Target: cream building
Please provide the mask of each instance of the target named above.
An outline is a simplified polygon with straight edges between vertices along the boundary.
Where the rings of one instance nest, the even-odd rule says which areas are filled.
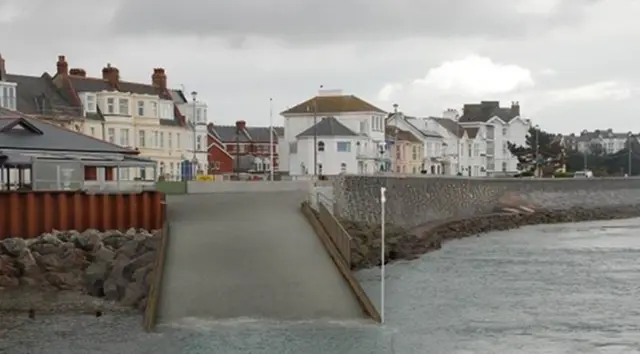
[[[121,146],[139,150],[141,156],[151,158],[158,163],[157,168],[158,174],[168,179],[179,179],[181,175],[181,162],[191,158],[193,149],[189,148],[193,131],[178,107],[178,102],[185,101],[181,93],[167,88],[167,81],[164,69],[154,69],[150,84],[133,83],[120,80],[119,70],[108,64],[102,71],[102,78],[88,77],[83,69],[69,69],[65,57],[60,56],[57,65],[57,73],[52,80],[59,89],[82,107],[83,118],[78,130],[88,135]],[[121,169],[119,178],[125,180],[147,180],[156,179],[152,168],[144,169]]]

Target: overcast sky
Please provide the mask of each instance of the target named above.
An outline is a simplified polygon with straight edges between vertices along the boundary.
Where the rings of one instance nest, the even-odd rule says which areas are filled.
[[[107,62],[119,68],[122,79],[149,82],[153,67],[165,67],[171,87],[199,91],[199,97],[209,103],[209,120],[219,124],[230,124],[242,118],[252,125],[269,125],[269,98],[273,98],[275,123],[283,122],[277,113],[316,94],[320,85],[354,94],[390,112],[395,102],[406,115],[437,116],[446,108],[461,108],[463,104],[483,100],[520,101],[522,114],[546,129],[561,132],[611,128],[615,130],[640,132],[640,114],[636,106],[640,97],[640,0],[323,0],[244,0],[222,1],[186,0],[181,1],[153,0],[100,1],[92,0],[0,0],[0,48],[9,72],[38,75],[45,71],[54,72],[57,55],[67,55],[70,67],[84,68],[89,75],[98,76]]]

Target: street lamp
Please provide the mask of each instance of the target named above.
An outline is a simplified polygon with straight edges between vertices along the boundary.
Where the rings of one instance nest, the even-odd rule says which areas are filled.
[[[535,144],[536,144],[535,151],[535,176],[538,177],[539,172],[539,161],[540,163],[539,156],[539,133],[540,129],[539,125],[536,125],[535,128],[536,133]]]
[[[389,154],[394,155],[396,156],[390,156],[390,161],[392,161],[391,166],[391,171],[389,171],[393,173],[397,171],[398,171],[398,162],[397,153],[398,149],[397,145],[398,127],[399,122],[398,121],[398,108],[399,106],[396,102],[393,106],[394,110],[394,119],[396,120],[393,138],[393,150],[395,150]],[[385,130],[385,134],[386,136],[386,132]]]
[[[193,117],[192,121],[193,137],[193,155],[192,159],[193,167],[194,174],[193,172],[194,177],[197,171],[197,164],[198,162],[196,154],[196,146],[197,148],[196,142],[197,138],[196,137],[196,118],[197,104],[196,106],[197,98],[197,92],[192,90],[191,94],[193,103]]]
[[[632,176],[632,146],[631,141],[633,137],[633,133],[629,131],[628,136],[628,175],[629,177]]]

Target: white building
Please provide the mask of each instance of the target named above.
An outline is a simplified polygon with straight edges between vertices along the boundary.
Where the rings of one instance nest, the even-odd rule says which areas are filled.
[[[438,128],[431,122],[423,118],[419,118],[406,116],[401,112],[397,112],[387,117],[386,124],[391,127],[396,127],[402,130],[406,130],[420,139],[424,143],[422,169],[423,173],[430,174],[439,174],[437,175],[447,174],[447,170],[450,168],[451,160],[446,158],[446,150],[445,137],[435,129]]]
[[[190,101],[185,97],[183,92],[178,90],[171,90],[172,95],[179,111],[185,118],[188,123],[186,136],[184,150],[187,150],[187,158],[192,161],[194,157],[198,162],[198,170],[207,175],[209,171],[208,164],[208,139],[207,141],[208,131],[207,125],[208,119],[208,111],[206,102],[197,99],[197,94],[192,92]]]
[[[320,174],[331,175],[343,172],[365,174],[383,170],[388,164],[388,153],[385,146],[385,122],[386,112],[353,95],[344,95],[338,90],[320,90],[318,95],[281,113],[284,118],[284,137],[279,142],[280,171],[288,171],[291,176]]]
[[[472,146],[467,142],[466,149],[474,152],[478,143],[478,150],[482,155],[482,142],[479,141],[478,136],[483,140],[486,147],[484,151],[485,156],[484,165],[487,175],[499,175],[505,173],[517,173],[518,159],[510,153],[507,146],[508,142],[524,146],[527,134],[532,125],[530,120],[521,118],[519,102],[512,102],[511,107],[500,107],[499,101],[483,101],[478,104],[464,104],[462,115],[458,117],[457,111],[450,109],[445,112],[445,118],[456,119],[462,127],[478,129]]]
[[[624,149],[627,148],[629,135],[636,135],[629,132],[615,132],[611,129],[605,130],[596,130],[591,132],[586,130],[581,131],[579,135],[571,134],[563,137],[568,148],[582,152],[590,152],[590,150],[597,149],[607,154],[612,154]]]

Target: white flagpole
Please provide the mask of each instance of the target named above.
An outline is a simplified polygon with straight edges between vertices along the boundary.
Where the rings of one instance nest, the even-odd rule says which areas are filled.
[[[270,130],[269,128],[270,136],[270,142],[269,146],[270,156],[270,180],[273,181],[274,179],[274,164],[273,143],[273,100],[274,99],[270,98]]]
[[[380,190],[381,212],[381,266],[380,270],[381,276],[381,284],[380,309],[381,323],[384,324],[385,312],[385,213],[386,195],[385,197],[386,188],[382,186]]]

